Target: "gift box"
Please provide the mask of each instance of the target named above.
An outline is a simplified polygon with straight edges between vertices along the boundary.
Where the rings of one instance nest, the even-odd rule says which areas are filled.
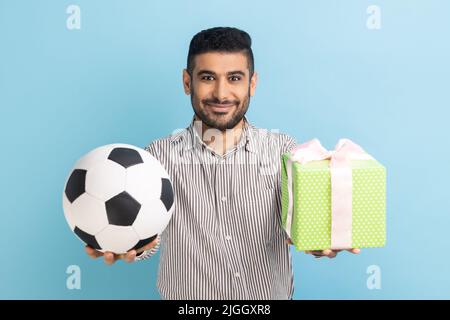
[[[385,245],[386,239],[386,168],[364,151],[361,147],[350,140],[340,139],[334,151],[327,151],[316,138],[303,144],[296,146],[291,152],[282,155],[282,225],[297,250],[313,250],[381,247]]]

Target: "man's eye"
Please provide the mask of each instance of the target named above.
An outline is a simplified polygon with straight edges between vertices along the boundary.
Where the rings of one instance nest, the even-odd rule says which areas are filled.
[[[238,81],[242,79],[238,76],[233,76],[229,78],[231,79],[229,80],[234,81]]]
[[[212,76],[204,76],[203,75],[202,80],[209,80],[207,81],[211,80],[214,80],[214,77]]]

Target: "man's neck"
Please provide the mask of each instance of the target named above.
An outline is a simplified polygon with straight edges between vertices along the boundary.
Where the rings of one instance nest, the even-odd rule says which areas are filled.
[[[203,142],[216,152],[218,154],[223,155],[229,150],[235,147],[239,142],[241,138],[244,125],[244,117],[232,129],[222,130],[215,128],[210,127],[203,122],[196,116],[194,120],[196,125],[194,127],[198,134],[201,138]],[[201,123],[201,132],[200,132],[200,127],[199,123]]]

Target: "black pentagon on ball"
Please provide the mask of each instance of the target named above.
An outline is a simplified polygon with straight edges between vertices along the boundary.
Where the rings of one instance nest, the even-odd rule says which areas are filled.
[[[121,165],[125,168],[127,168],[137,164],[143,163],[143,161],[140,155],[136,150],[128,148],[121,147],[117,147],[112,150],[108,157],[108,159],[117,163]]]
[[[86,172],[88,171],[81,169],[76,169],[74,170],[73,170],[67,182],[65,190],[65,193],[70,203],[72,203],[81,195],[85,192],[85,186]]]
[[[155,235],[149,238],[141,240],[132,248],[128,251],[135,249],[139,249],[145,246],[153,241],[157,236],[157,234],[155,234]]]
[[[125,190],[123,192],[113,197],[105,202],[106,211],[108,220],[110,224],[118,226],[131,226],[134,222],[138,214],[141,207],[141,204],[137,201],[129,194]]]
[[[162,187],[161,194],[160,198],[163,203],[165,205],[167,212],[171,208],[174,201],[173,191],[172,186],[170,180],[166,178],[162,178]]]
[[[101,248],[97,241],[96,240],[95,236],[92,235],[85,232],[77,227],[75,227],[74,233],[84,242],[91,247],[97,250],[101,250]]]

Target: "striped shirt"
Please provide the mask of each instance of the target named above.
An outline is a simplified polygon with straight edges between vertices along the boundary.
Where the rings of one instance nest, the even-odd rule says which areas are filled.
[[[288,135],[254,127],[245,117],[241,138],[236,146],[222,155],[216,153],[202,141],[194,126],[202,123],[193,119],[189,127],[175,134],[153,141],[146,149],[163,164],[171,178],[175,196],[175,208],[168,226],[161,234],[160,257],[157,284],[162,299],[291,299],[293,292],[293,277],[289,247],[286,243],[287,236],[281,226],[281,155],[295,146],[295,140]]]

